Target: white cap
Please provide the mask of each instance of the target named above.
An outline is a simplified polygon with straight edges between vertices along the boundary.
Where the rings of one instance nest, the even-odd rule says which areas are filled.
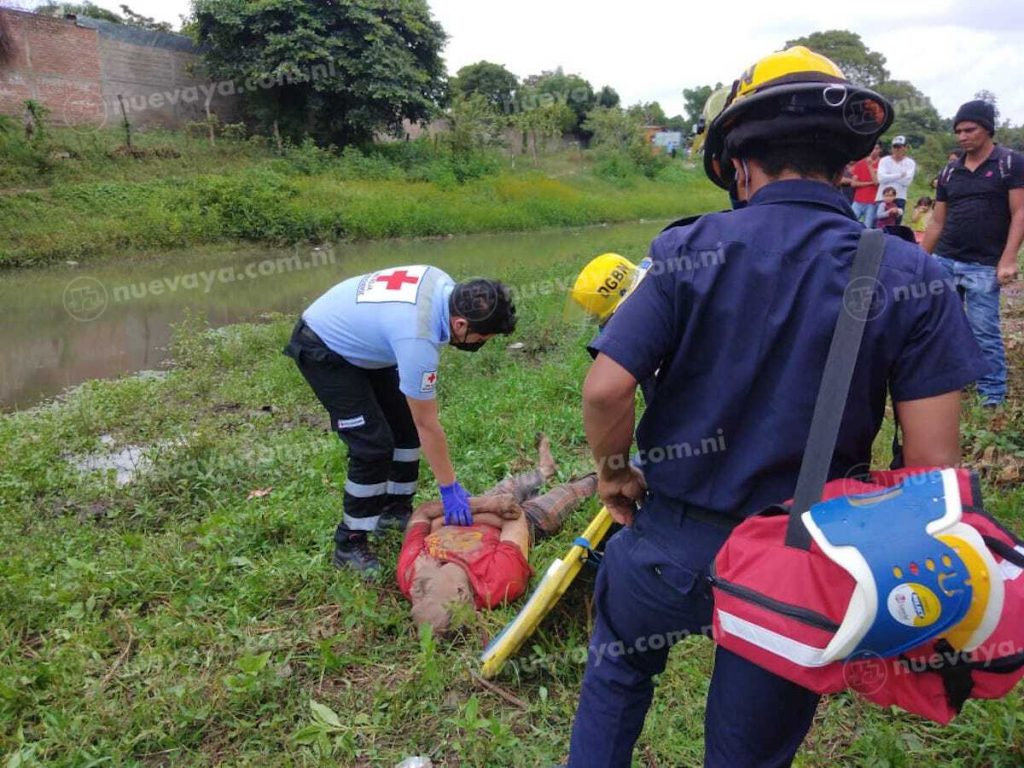
[[[892,139],[891,143],[893,146],[902,145],[906,145],[907,143],[905,136],[901,135],[897,135]]]

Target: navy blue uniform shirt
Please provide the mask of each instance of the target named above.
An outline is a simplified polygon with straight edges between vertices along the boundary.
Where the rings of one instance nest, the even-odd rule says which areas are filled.
[[[936,191],[936,201],[947,203],[947,214],[944,226],[934,253],[959,261],[996,267],[1005,247],[1011,221],[1008,191],[1024,187],[1024,156],[1001,146],[995,146],[988,158],[972,172],[965,167],[963,157],[950,163],[939,176]]]
[[[746,515],[792,496],[828,350],[862,228],[838,190],[822,182],[787,179],[761,188],[743,210],[705,215],[694,224],[667,229],[651,244],[652,269],[593,344],[641,381],[658,370],[655,387],[636,435],[650,490],[720,513]],[[918,246],[889,235],[834,457],[831,478],[840,477],[870,461],[872,443],[882,421],[888,387],[897,403],[960,390],[986,370],[984,360],[966,321],[957,293],[944,281],[945,271]]]

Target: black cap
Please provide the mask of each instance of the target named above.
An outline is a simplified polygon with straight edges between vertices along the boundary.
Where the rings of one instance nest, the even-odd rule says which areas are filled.
[[[954,118],[953,124],[954,130],[960,122],[969,121],[974,122],[987,130],[991,136],[995,134],[995,105],[980,99],[967,102],[959,108]]]
[[[469,321],[469,331],[482,334],[511,334],[514,330],[517,322],[516,311],[509,288],[500,282],[484,278],[475,278],[455,285],[450,298],[450,310],[453,315],[461,317]]]

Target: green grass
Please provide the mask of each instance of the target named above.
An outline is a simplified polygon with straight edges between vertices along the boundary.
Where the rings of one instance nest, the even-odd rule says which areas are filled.
[[[380,147],[369,157],[351,149],[337,156],[307,144],[276,156],[260,144],[220,139],[216,147],[172,134],[144,134],[137,141],[142,149],[173,148],[181,157],[111,157],[109,144],[117,139],[111,132],[80,134],[65,131],[48,151],[0,144],[0,158],[11,160],[6,192],[0,192],[0,267],[28,265],[145,249],[179,248],[235,240],[282,243],[519,230],[672,216],[720,207],[722,195],[695,169],[672,164],[652,180],[638,174],[621,178],[603,176],[587,154],[569,153],[544,158],[536,169],[527,158],[490,155],[453,158],[424,141]],[[53,160],[57,152],[70,153],[69,159]],[[28,172],[38,164],[44,167],[33,175]]]
[[[471,617],[454,639],[416,635],[392,575],[400,538],[393,533],[381,542],[385,578],[373,585],[329,567],[331,535],[340,513],[345,462],[336,438],[292,362],[280,354],[291,324],[283,319],[210,334],[188,322],[176,336],[176,367],[165,381],[90,382],[58,404],[0,418],[0,750],[11,765],[84,766],[392,766],[407,755],[426,754],[445,766],[545,766],[565,758],[591,616],[584,583],[574,587],[498,684],[526,705],[520,709],[479,685],[471,676],[480,647],[515,613],[511,607]],[[537,430],[551,435],[564,476],[589,466],[578,406],[590,329],[564,325],[560,294],[521,301],[523,351],[510,353],[499,340],[475,355],[445,352],[439,398],[461,480],[474,491],[530,464]],[[1019,693],[999,702],[969,702],[962,716],[948,729],[841,694],[825,702],[797,763],[808,768],[829,765],[910,768],[922,765],[1011,768],[1024,762],[1024,708]],[[711,644],[693,638],[671,655],[636,754],[637,766],[698,765],[701,752],[703,704],[711,661]],[[100,435],[152,447],[153,470],[133,485],[116,487],[108,476],[79,476],[64,459],[98,449]],[[969,456],[983,455],[988,446],[1005,455],[1024,450],[1024,418],[1018,405],[1000,417],[971,412],[964,440]],[[530,561],[538,571],[565,549],[594,509],[583,509],[560,535],[535,547]],[[1019,486],[989,485],[993,510],[1020,525],[1024,496]],[[498,276],[516,285],[568,273],[575,265],[560,262],[537,272],[500,264]],[[249,490],[270,487],[268,497],[246,501]],[[639,259],[647,244],[638,242],[623,255]],[[427,471],[421,497],[434,491]]]

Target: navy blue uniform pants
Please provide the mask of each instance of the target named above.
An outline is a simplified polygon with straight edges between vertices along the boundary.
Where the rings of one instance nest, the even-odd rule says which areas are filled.
[[[709,565],[729,534],[729,529],[687,517],[681,504],[652,496],[638,514],[634,526],[620,530],[608,543],[595,588],[596,621],[571,740],[569,766],[573,768],[630,767],[632,753],[654,693],[652,677],[664,671],[670,646],[692,633],[710,635],[712,599],[707,578]],[[705,767],[710,768],[773,768],[789,766],[811,724],[819,696],[766,671],[728,651],[717,648],[705,715]]]
[[[397,368],[365,369],[356,366],[327,348],[317,336],[300,320],[284,353],[295,359],[300,371],[328,413],[334,430],[348,449],[348,467],[344,495],[344,515],[335,535],[336,541],[343,543],[352,532],[367,532],[375,530],[382,512],[390,508],[399,513],[410,512],[412,499],[417,487],[420,450],[418,434],[406,399],[400,390]]]

